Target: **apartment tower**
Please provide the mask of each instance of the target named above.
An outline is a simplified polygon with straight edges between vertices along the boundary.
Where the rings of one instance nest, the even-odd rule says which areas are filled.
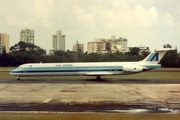
[[[34,30],[26,29],[25,30],[21,30],[20,35],[20,41],[22,41],[26,43],[29,43],[34,44]]]
[[[52,35],[52,46],[53,50],[61,50],[65,51],[65,35],[62,35],[61,31],[57,31],[56,35]]]
[[[8,35],[4,33],[0,33],[0,47],[1,45],[0,49],[1,48],[0,52],[2,53],[2,52],[5,47],[5,49],[8,54],[9,50],[9,47],[10,49],[9,44],[9,35]]]

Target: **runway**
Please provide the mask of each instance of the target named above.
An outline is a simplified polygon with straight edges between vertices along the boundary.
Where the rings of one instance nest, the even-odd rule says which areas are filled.
[[[173,108],[180,109],[180,80],[169,80],[133,79],[104,79],[100,81],[97,81],[93,79],[77,79],[79,78],[71,79],[65,79],[61,80],[54,78],[55,79],[45,78],[25,78],[27,79],[18,81],[14,79],[0,79],[0,110],[8,110],[8,105],[11,106],[15,105],[17,109],[17,105],[30,106],[36,104],[37,106],[46,104],[47,105],[59,106],[66,105],[76,105],[74,104],[83,105],[87,105],[91,106],[96,105],[101,105],[105,107],[103,109],[109,105],[112,105],[108,108],[121,109],[123,105],[131,105],[130,109],[131,108],[139,106],[140,108],[150,106],[160,106]],[[35,108],[31,110],[36,110]],[[2,106],[6,106],[5,108]]]

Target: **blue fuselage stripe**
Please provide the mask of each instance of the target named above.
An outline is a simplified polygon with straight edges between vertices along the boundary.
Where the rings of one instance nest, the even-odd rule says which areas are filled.
[[[21,72],[25,73],[23,72],[28,73],[39,73],[37,72],[41,73],[45,72],[43,73],[47,73],[54,72],[52,73],[61,72],[93,72],[108,71],[122,71],[122,69],[91,69],[93,70],[88,69],[84,70],[86,69],[82,70],[78,69],[80,70],[71,70],[73,69],[66,70],[68,69],[64,70],[53,70],[51,69],[47,70],[49,69],[43,70],[34,70],[30,69],[32,70],[14,70],[10,73],[23,73]]]

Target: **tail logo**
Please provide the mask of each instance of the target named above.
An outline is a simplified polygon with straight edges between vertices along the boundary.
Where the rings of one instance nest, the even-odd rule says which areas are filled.
[[[159,59],[159,54],[157,53],[152,53],[147,59],[146,61],[158,61]]]

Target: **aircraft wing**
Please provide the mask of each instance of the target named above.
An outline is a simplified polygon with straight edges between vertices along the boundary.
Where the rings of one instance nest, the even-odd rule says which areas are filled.
[[[113,75],[113,73],[111,72],[86,72],[84,73],[83,74],[83,75],[92,76],[98,76],[109,75]]]

